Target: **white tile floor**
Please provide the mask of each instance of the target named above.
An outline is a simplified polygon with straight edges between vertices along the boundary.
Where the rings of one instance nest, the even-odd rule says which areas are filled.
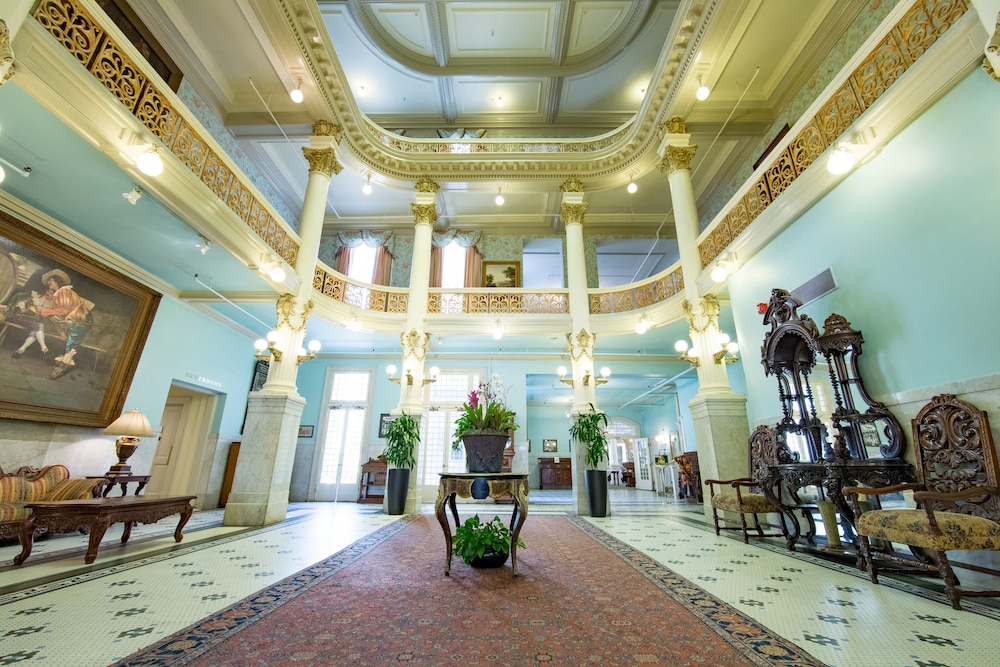
[[[250,530],[221,527],[221,511],[197,512],[192,519],[179,546],[172,541],[173,520],[136,528],[128,545],[119,545],[120,529],[111,527],[93,566],[82,564],[83,535],[58,536],[38,543],[24,567],[9,565],[19,546],[0,546],[0,665],[41,662],[56,667],[105,666],[331,554],[394,520],[372,505],[313,503],[291,505],[287,520],[274,526]],[[874,586],[852,567],[825,562],[811,556],[789,554],[780,544],[747,546],[727,536],[718,538],[704,524],[701,507],[678,504],[642,491],[612,489],[612,517],[588,520],[753,617],[830,665],[992,666],[998,664],[996,638],[1000,632],[1000,611],[971,601],[962,602],[969,610],[959,611],[918,594],[920,589],[903,585]],[[568,513],[569,492],[533,492],[528,515]]]

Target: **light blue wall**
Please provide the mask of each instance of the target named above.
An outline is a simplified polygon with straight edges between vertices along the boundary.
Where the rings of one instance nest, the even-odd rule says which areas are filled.
[[[856,170],[746,264],[728,283],[733,304],[741,304],[733,315],[747,354],[745,366],[751,401],[747,407],[752,421],[771,418],[779,412],[774,378],[766,378],[751,352],[767,331],[753,304],[767,301],[773,286],[792,290],[830,266],[839,288],[801,309],[821,326],[829,314],[838,312],[864,333],[865,343],[860,367],[870,392],[876,396],[1000,373],[1000,359],[993,342],[1000,320],[995,292],[1000,281],[1000,223],[1000,169],[996,163],[1000,152],[1000,86],[977,68],[884,148],[876,157]]]

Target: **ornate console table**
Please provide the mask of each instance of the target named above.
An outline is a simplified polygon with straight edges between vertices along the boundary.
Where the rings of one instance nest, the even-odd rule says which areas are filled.
[[[878,487],[916,481],[915,471],[912,465],[900,460],[867,459],[863,460],[848,459],[830,461],[786,463],[770,466],[762,487],[771,500],[783,508],[785,504],[774,496],[773,490],[782,487],[795,490],[811,486],[822,487],[843,517],[853,526],[855,518],[854,513],[842,490],[846,486],[856,485]],[[798,526],[790,510],[785,515],[794,519],[789,538],[790,546],[798,537]]]
[[[448,522],[445,507],[447,502],[457,527],[461,526],[456,505],[456,497],[482,499],[489,497],[494,499],[509,496],[513,498],[514,508],[511,519],[512,542],[510,552],[514,577],[518,575],[517,562],[517,543],[520,531],[526,518],[528,502],[528,475],[519,473],[441,473],[437,498],[435,505],[435,514],[444,532],[446,548],[445,575],[449,575],[452,556],[452,533]]]

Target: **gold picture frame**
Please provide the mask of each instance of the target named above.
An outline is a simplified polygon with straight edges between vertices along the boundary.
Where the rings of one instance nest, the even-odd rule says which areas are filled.
[[[518,288],[521,287],[521,261],[482,261],[482,287]]]
[[[0,417],[4,418],[105,428],[120,414],[162,295],[7,213],[0,210],[0,378]]]

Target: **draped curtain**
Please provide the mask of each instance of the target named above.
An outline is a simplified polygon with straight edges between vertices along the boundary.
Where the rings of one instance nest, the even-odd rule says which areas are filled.
[[[431,264],[431,287],[440,287],[443,273],[443,248],[453,242],[466,249],[466,256],[464,276],[464,287],[479,287],[481,283],[481,254],[476,246],[481,239],[481,231],[466,231],[448,230],[441,232],[432,232]]]
[[[351,249],[363,245],[377,249],[373,274],[370,278],[371,284],[388,285],[391,274],[391,264],[393,257],[387,246],[392,239],[393,233],[389,231],[375,232],[364,230],[362,231],[346,231],[338,233],[337,238],[340,245],[335,254],[334,270],[344,275],[348,275],[350,268]]]

